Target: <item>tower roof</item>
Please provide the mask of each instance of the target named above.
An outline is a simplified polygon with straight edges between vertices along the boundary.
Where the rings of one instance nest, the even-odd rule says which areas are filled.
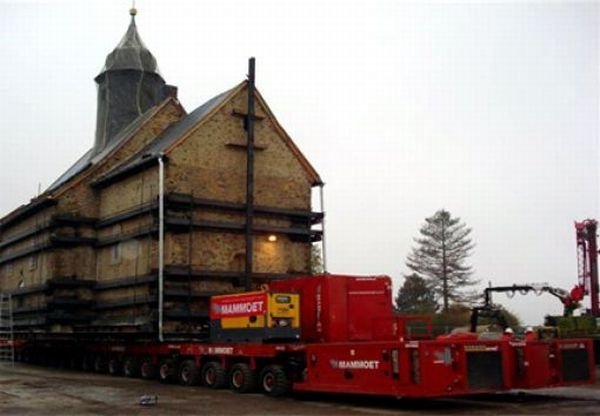
[[[135,9],[131,10],[131,22],[125,34],[115,49],[108,55],[103,69],[100,75],[108,71],[123,70],[137,70],[152,73],[159,74],[156,60],[143,42],[138,32],[135,20]]]

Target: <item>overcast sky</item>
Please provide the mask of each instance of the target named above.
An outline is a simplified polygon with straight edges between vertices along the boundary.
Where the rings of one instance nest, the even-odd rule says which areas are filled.
[[[407,270],[404,263],[424,218],[443,207],[473,228],[475,277],[496,284],[543,282],[569,289],[577,282],[573,220],[599,217],[599,7],[597,2],[549,2],[430,4],[389,1],[195,1],[137,0],[137,24],[143,40],[155,56],[166,82],[179,86],[179,98],[188,112],[245,78],[248,56],[257,57],[257,85],[279,120],[325,181],[328,268],[331,272],[391,275],[398,286]],[[0,216],[23,204],[60,175],[93,144],[96,109],[95,76],[100,72],[107,54],[116,46],[129,24],[129,1],[0,1]],[[549,295],[508,298],[501,294],[494,299],[510,308],[528,323],[540,323],[545,313],[562,313],[561,304]]]

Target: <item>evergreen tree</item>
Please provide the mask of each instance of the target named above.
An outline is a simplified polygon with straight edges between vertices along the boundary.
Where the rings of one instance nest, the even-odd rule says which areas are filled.
[[[433,293],[428,287],[424,279],[416,274],[412,274],[405,277],[404,285],[399,289],[395,300],[396,310],[401,313],[406,314],[434,314],[436,311],[438,306]]]
[[[428,287],[432,290],[437,301],[442,301],[443,310],[447,312],[450,302],[468,302],[473,297],[472,293],[468,293],[464,290],[478,283],[472,276],[472,268],[465,263],[474,245],[469,237],[471,230],[458,218],[453,218],[449,212],[443,209],[438,211],[431,217],[425,219],[425,223],[420,230],[421,237],[414,239],[417,245],[408,256],[406,265],[413,273],[424,279]]]

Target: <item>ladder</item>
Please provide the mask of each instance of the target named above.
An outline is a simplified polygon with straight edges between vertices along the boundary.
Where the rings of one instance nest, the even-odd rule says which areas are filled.
[[[14,367],[15,356],[14,343],[14,332],[13,311],[12,298],[11,294],[0,293],[0,362],[9,362]]]

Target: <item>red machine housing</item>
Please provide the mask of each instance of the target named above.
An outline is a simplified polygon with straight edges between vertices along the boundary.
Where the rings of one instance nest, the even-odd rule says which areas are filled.
[[[270,286],[271,290],[300,293],[301,303],[301,339],[305,342],[369,341],[373,340],[392,339],[397,333],[394,323],[395,319],[391,302],[392,290],[391,280],[388,276],[368,277],[322,275],[324,276],[295,278],[273,282]]]

